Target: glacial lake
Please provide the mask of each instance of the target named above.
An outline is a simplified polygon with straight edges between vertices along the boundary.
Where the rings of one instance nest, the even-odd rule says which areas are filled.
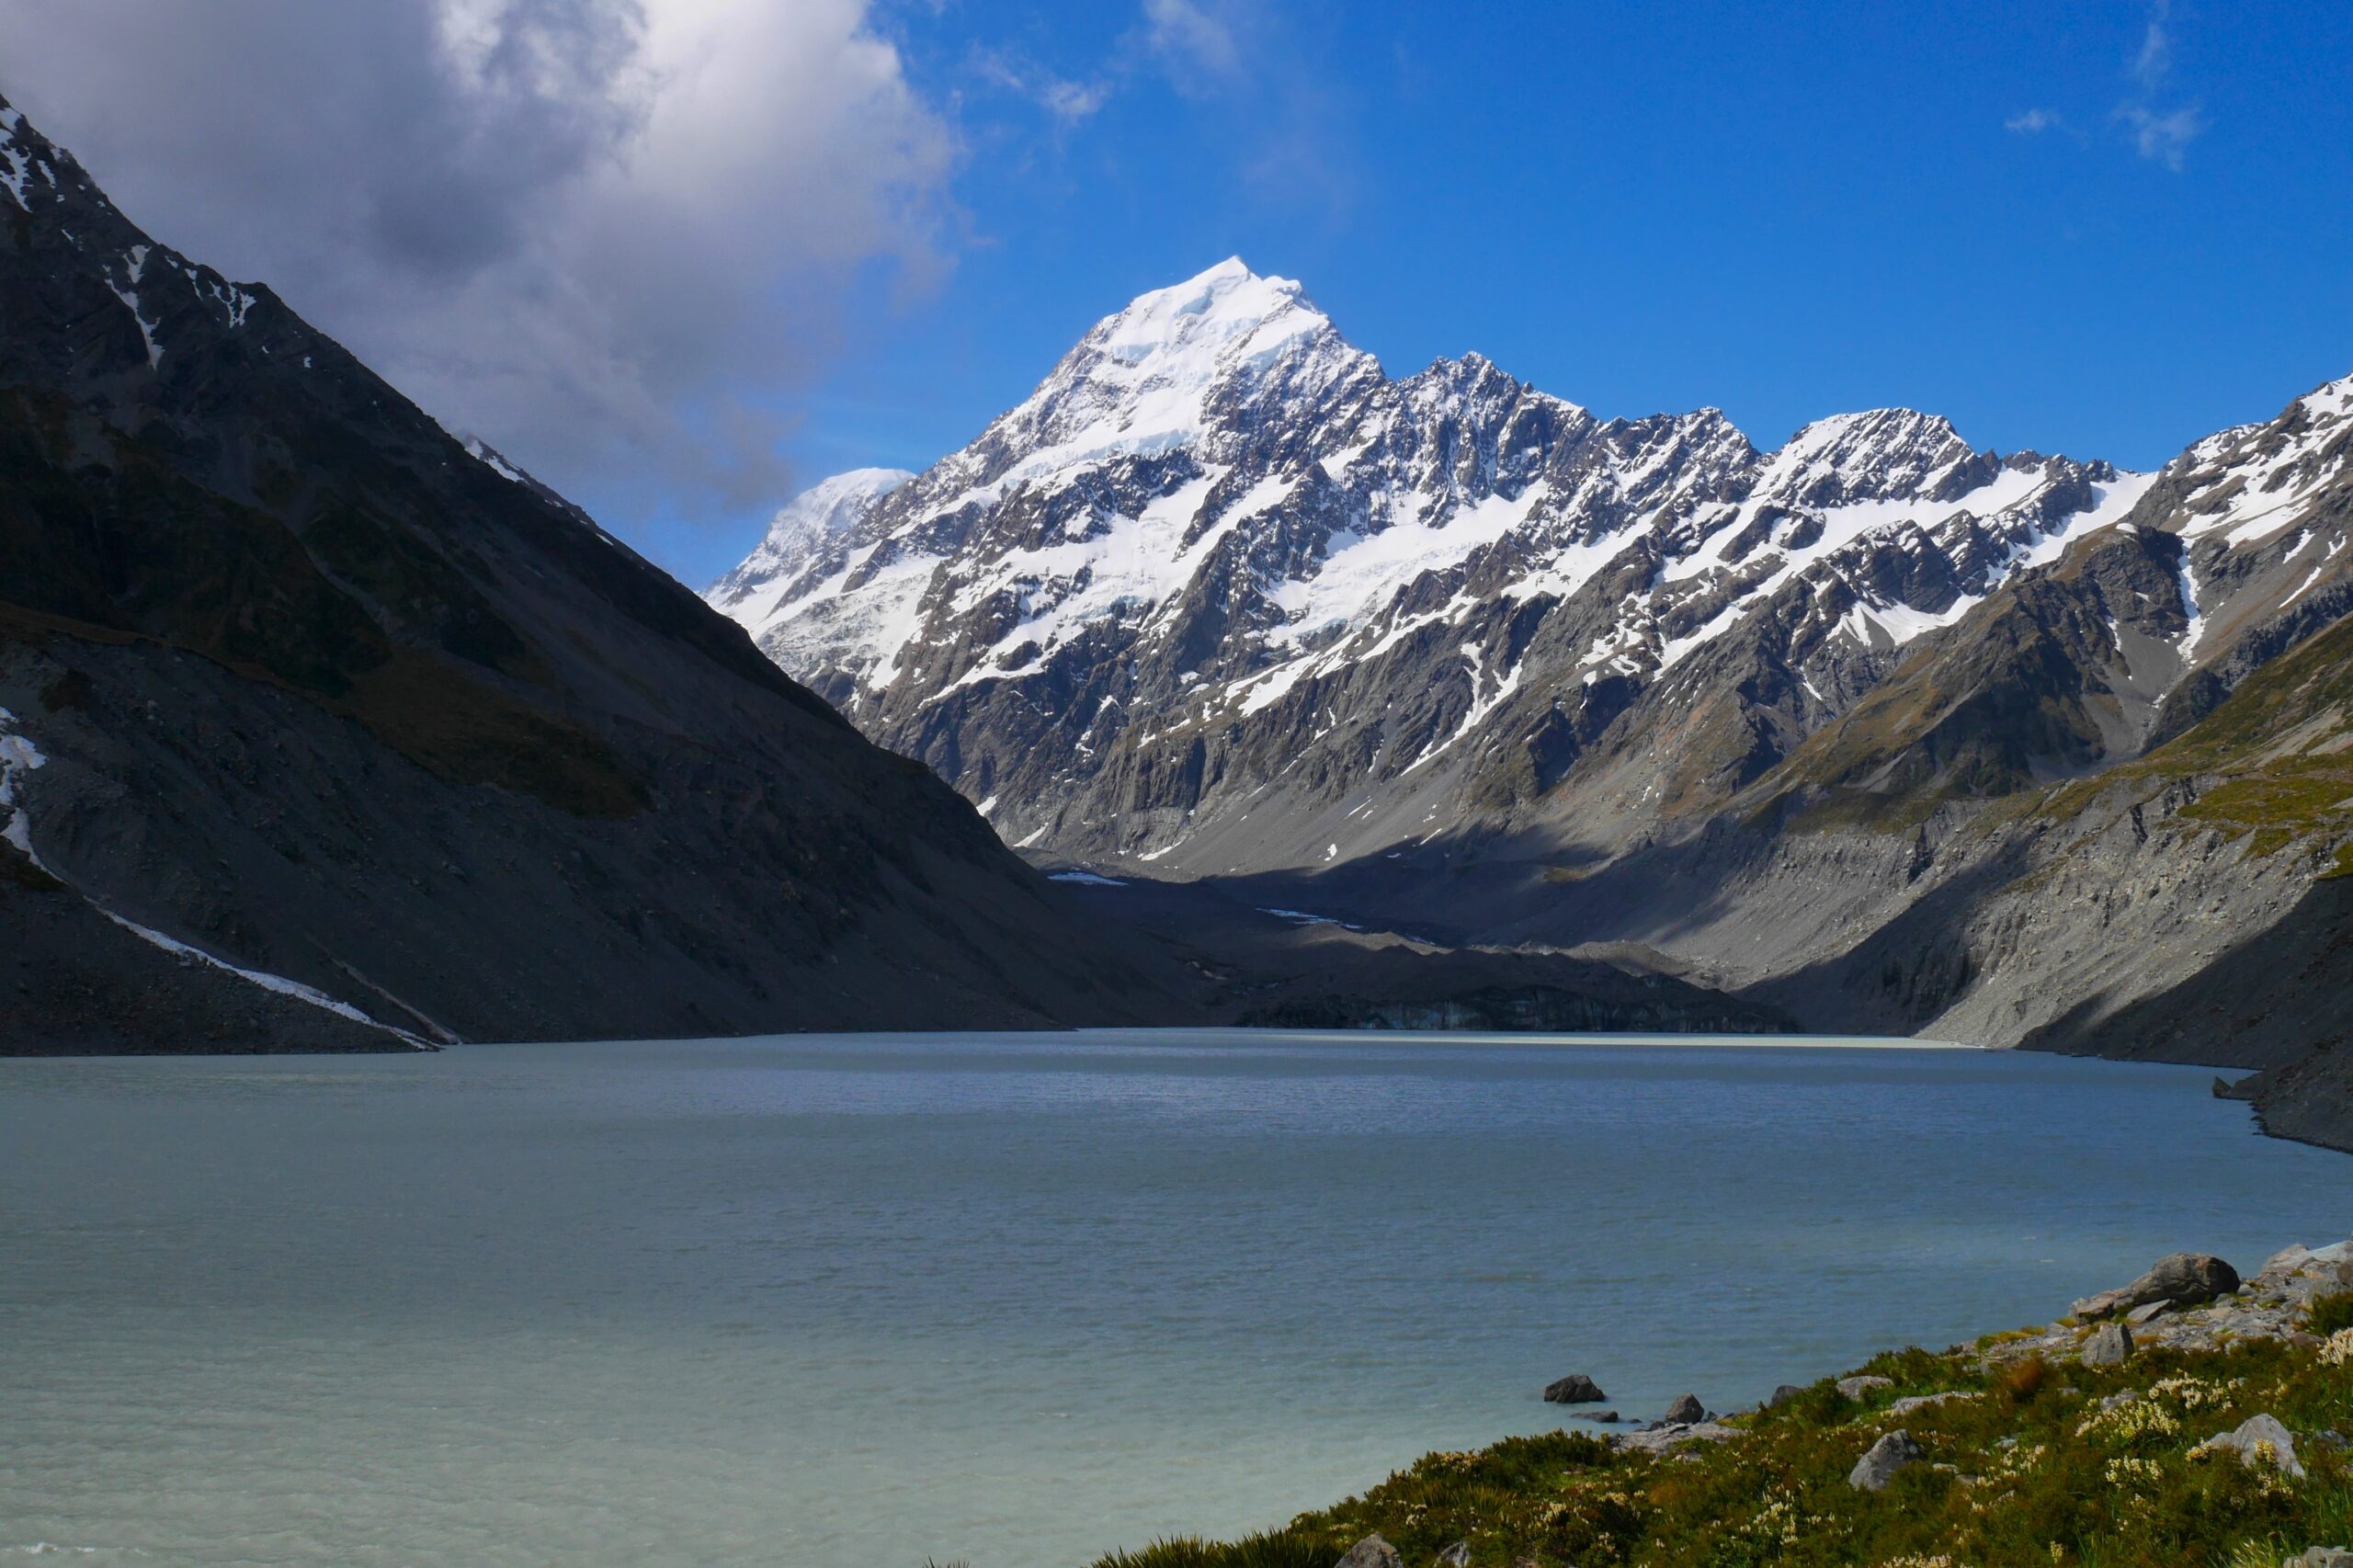
[[[0,1559],[53,1549],[86,1564],[757,1564],[801,1568],[1076,1568],[1110,1546],[1263,1527],[1358,1490],[1421,1453],[1563,1425],[1537,1391],[1567,1371],[1592,1373],[1628,1415],[1649,1418],[1687,1388],[1726,1408],[1910,1341],[1938,1345],[2049,1317],[2185,1246],[2252,1268],[2280,1245],[2353,1233],[2353,1162],[2255,1135],[2246,1108],[2210,1098],[2206,1071],[1942,1050],[1445,1036],[1159,1032],[476,1047],[426,1056],[0,1062]]]

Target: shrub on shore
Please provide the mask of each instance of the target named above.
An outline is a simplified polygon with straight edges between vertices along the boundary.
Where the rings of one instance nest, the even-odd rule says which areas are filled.
[[[2152,1348],[2116,1367],[2093,1368],[1985,1355],[1984,1347],[1884,1355],[1863,1369],[1893,1381],[1854,1401],[1826,1380],[1735,1423],[1739,1437],[1654,1456],[1570,1432],[1509,1439],[1477,1452],[1431,1454],[1362,1494],[1242,1542],[1171,1541],[1102,1559],[1096,1568],[1330,1568],[1355,1542],[1378,1530],[1415,1568],[1462,1542],[1472,1568],[1612,1564],[1654,1568],[1748,1568],[1765,1564],[1995,1568],[2122,1568],[2148,1564],[2272,1568],[2307,1546],[2353,1541],[2353,1468],[2336,1433],[2353,1429],[2353,1358],[2317,1343],[2250,1338],[2195,1350]],[[2199,1447],[2259,1413],[2275,1416],[2295,1434],[2303,1475]],[[1927,1453],[1876,1493],[1849,1485],[1848,1471],[1880,1437],[1901,1426]],[[1949,1397],[1892,1414],[1893,1402],[1935,1393]]]

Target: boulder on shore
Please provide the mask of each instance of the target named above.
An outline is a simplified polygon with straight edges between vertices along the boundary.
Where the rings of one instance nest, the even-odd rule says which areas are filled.
[[[2282,1424],[2268,1413],[2251,1416],[2233,1431],[2215,1436],[2193,1449],[2194,1456],[2224,1451],[2234,1453],[2242,1464],[2251,1469],[2269,1465],[2294,1478],[2302,1479],[2306,1471],[2297,1458],[2293,1437]]]
[[[1401,1553],[1377,1532],[1361,1540],[1337,1562],[1335,1568],[1404,1568]]]
[[[2151,1269],[2124,1288],[2098,1293],[2075,1302],[2072,1310],[2078,1318],[2103,1319],[2151,1302],[2164,1301],[2176,1305],[2196,1305],[2238,1290],[2242,1280],[2229,1263],[2211,1255],[2177,1253],[2159,1260]]]
[[[1561,1378],[1548,1385],[1543,1392],[1543,1398],[1547,1403],[1603,1403],[1608,1397],[1588,1375],[1578,1373]]]
[[[2086,1368],[2103,1368],[2121,1365],[2132,1353],[2134,1341],[2128,1328],[2122,1323],[2109,1322],[2102,1324],[2088,1336],[2080,1353],[2080,1363]]]
[[[1857,1489],[1874,1493],[1883,1490],[1901,1470],[1926,1458],[1926,1450],[1906,1430],[1897,1429],[1883,1435],[1858,1461],[1848,1477],[1848,1484]]]
[[[1670,1403],[1663,1418],[1666,1425],[1696,1425],[1705,1421],[1707,1416],[1706,1409],[1695,1394],[1687,1392]]]
[[[1874,1390],[1893,1387],[1893,1380],[1882,1376],[1869,1374],[1859,1374],[1836,1380],[1836,1387],[1841,1395],[1850,1400],[1859,1402]]]

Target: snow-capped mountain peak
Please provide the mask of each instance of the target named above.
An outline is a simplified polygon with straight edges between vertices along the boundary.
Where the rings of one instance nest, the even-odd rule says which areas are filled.
[[[827,543],[847,537],[890,494],[915,476],[910,471],[869,466],[837,473],[796,494],[777,512],[762,542],[745,561],[708,590],[704,597],[722,611],[742,619],[773,613],[801,567],[824,551]]]
[[[1783,504],[1830,506],[1859,501],[1955,494],[1989,476],[1992,464],[1972,449],[1945,418],[1899,407],[1829,416],[1802,426],[1773,457],[1759,483],[1759,493]]]
[[[1373,820],[1324,821],[1354,790],[1416,800],[1511,764],[1509,791],[1547,790],[1630,705],[1737,716],[1677,725],[1656,765],[1748,736],[1724,778],[1744,778],[1846,711],[1904,658],[1908,646],[2132,511],[2157,477],[2058,456],[1975,449],[1945,418],[1900,406],[1828,416],[1761,452],[1718,409],[1604,421],[1470,353],[1392,381],[1289,279],[1261,277],[1233,258],[1099,320],[1029,396],[964,448],[826,529],[780,529],[711,597],[767,652],[887,745],[930,760],[1011,836],[1075,854],[1167,856],[1164,869],[1222,869],[1375,831]],[[2307,484],[2338,460],[2339,400],[2324,388],[2287,421],[2232,437],[2272,444]],[[1304,835],[1272,848],[1275,821]]]
[[[1254,275],[1238,256],[1230,258],[1182,283],[1143,294],[1089,333],[1106,360],[1127,366],[1150,366],[1154,374],[1198,384],[1213,379],[1238,358],[1244,363],[1261,363],[1291,343],[1330,328],[1330,321],[1309,301],[1297,280]]]
[[[1235,256],[1171,288],[1148,292],[1095,325],[1025,402],[1002,416],[965,455],[973,460],[951,470],[961,483],[1006,485],[1075,465],[1129,457],[1150,458],[1236,426],[1246,411],[1287,405],[1293,409],[1324,397],[1350,379],[1380,374],[1373,358],[1348,345],[1295,280],[1256,275]]]

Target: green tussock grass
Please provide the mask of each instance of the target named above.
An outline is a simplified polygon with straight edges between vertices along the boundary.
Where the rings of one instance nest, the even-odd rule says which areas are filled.
[[[2071,1568],[2271,1568],[2308,1545],[2353,1542],[2353,1464],[2317,1432],[2353,1426],[2353,1367],[2333,1365],[2313,1351],[2256,1339],[2206,1352],[2141,1351],[2122,1367],[2097,1370],[2031,1358],[1987,1365],[1977,1349],[1897,1351],[1860,1369],[1894,1381],[1857,1403],[1824,1380],[1778,1406],[1740,1419],[1743,1437],[1661,1458],[1621,1452],[1582,1432],[1514,1437],[1482,1450],[1430,1454],[1359,1495],[1240,1542],[1174,1540],[1102,1557],[1094,1568],[1327,1568],[1365,1535],[1380,1531],[1414,1568],[1425,1568],[1453,1542],[1467,1542],[1474,1567],[1761,1568],[1761,1564]],[[2298,1433],[2303,1481],[2245,1467],[2228,1456],[2191,1457],[2197,1443],[2266,1411]],[[1878,1494],[1853,1490],[1846,1476],[1876,1437],[1901,1425],[1929,1454]],[[1898,1397],[1958,1390],[1972,1396],[1891,1416],[1886,1407]],[[2353,1321],[2353,1292],[2327,1310]],[[2105,1413],[2102,1399],[2120,1392],[2132,1397]]]
[[[2246,853],[2266,857],[2300,841],[2340,836],[2353,830],[2353,815],[2343,804],[2353,798],[2353,748],[2341,745],[2353,721],[2353,619],[2336,625],[2248,676],[2232,695],[2197,725],[2146,756],[2056,790],[2041,802],[2042,814],[2056,821],[2073,820],[2118,786],[2157,786],[2195,778],[2213,780],[2180,813],[2184,819],[2246,838]],[[2353,874],[2353,845],[2339,845],[2329,875]]]

